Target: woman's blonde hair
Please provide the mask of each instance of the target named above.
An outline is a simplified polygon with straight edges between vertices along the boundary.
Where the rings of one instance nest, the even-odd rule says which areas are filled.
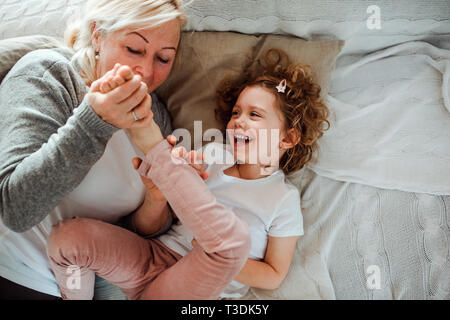
[[[330,112],[322,100],[320,95],[321,87],[313,81],[311,68],[307,65],[299,63],[292,63],[286,53],[279,49],[272,48],[268,50],[262,58],[256,63],[249,62],[243,73],[236,77],[226,77],[219,85],[216,93],[219,106],[215,110],[217,119],[225,125],[230,119],[233,108],[241,92],[247,87],[258,86],[271,91],[276,97],[280,111],[283,115],[286,131],[292,128],[300,138],[299,143],[285,152],[280,160],[280,168],[286,175],[299,170],[313,158],[313,154],[318,150],[318,139],[323,135],[324,131],[329,129],[330,124],[327,118]],[[277,87],[284,79],[287,85],[285,94],[278,92]]]
[[[95,50],[92,45],[92,38],[95,25],[95,31],[105,35],[126,28],[143,29],[152,28],[174,19],[179,19],[181,27],[184,27],[186,23],[186,17],[182,8],[183,4],[182,0],[89,0],[86,4],[81,15],[68,25],[64,36],[65,44],[75,51],[72,62],[79,71],[82,77],[87,83],[91,83],[96,80],[96,67]]]

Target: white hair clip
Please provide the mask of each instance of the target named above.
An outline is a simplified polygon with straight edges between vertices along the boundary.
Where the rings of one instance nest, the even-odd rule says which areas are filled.
[[[286,79],[283,79],[276,88],[277,88],[278,92],[281,93],[285,93],[286,85]]]

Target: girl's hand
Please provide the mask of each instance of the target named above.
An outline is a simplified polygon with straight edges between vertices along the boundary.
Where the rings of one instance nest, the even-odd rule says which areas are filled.
[[[159,202],[166,201],[166,199],[162,192],[159,189],[153,182],[151,179],[144,176],[140,175],[141,180],[146,188],[147,191],[150,195],[152,201],[157,201]],[[136,157],[132,159],[132,163],[135,170],[138,170],[139,167],[142,162],[142,159]]]
[[[93,82],[88,93],[88,101],[94,111],[103,120],[108,123],[122,129],[130,129],[148,127],[153,120],[153,114],[151,110],[151,98],[148,92],[147,85],[141,81],[140,75],[133,75],[131,69],[126,66],[116,65],[113,69],[108,72],[101,78]],[[140,120],[136,121],[132,113],[133,111]]]
[[[207,180],[209,173],[204,171],[204,168],[198,164],[199,160],[204,160],[203,154],[193,151],[188,153],[184,147],[179,147],[172,150],[172,155],[176,158],[184,158],[188,163],[191,167],[193,167],[203,180]],[[166,200],[164,196],[157,186],[153,182],[150,178],[140,175],[140,177],[148,192],[150,193],[152,200],[159,201],[164,201]],[[132,159],[132,163],[135,170],[138,170],[139,167],[142,161],[143,160],[137,157]],[[176,143],[176,136],[172,135],[167,136],[167,140],[173,147]]]
[[[192,151],[188,152],[184,147],[180,146],[172,149],[172,156],[175,158],[181,159],[181,158],[185,159],[190,166],[195,169],[202,179],[205,180],[209,177],[209,173],[205,171],[205,167],[201,164],[204,163],[204,157],[203,153],[192,150]],[[170,134],[167,138],[169,143],[173,146],[176,144],[176,137]]]

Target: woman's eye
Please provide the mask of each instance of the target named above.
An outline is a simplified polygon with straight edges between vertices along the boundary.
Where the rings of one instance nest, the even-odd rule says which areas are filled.
[[[141,51],[132,49],[132,48],[127,46],[127,49],[130,53],[135,54],[141,54]]]
[[[169,62],[169,60],[167,59],[163,59],[162,57],[158,57],[158,59],[160,62],[165,64]]]

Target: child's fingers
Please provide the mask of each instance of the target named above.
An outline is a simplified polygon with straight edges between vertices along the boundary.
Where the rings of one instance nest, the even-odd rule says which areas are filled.
[[[177,141],[176,136],[172,135],[168,135],[167,138],[166,138],[170,145],[171,144],[173,146],[175,146]]]
[[[185,158],[186,153],[187,153],[186,149],[182,146],[181,146],[174,148],[172,151],[172,155],[176,158]]]
[[[184,147],[180,146],[182,147],[175,148],[178,150],[177,154],[178,152],[178,157],[183,158],[185,158],[187,153],[187,151]]]
[[[204,158],[203,153],[192,150],[187,155],[186,160],[191,164],[202,164],[204,160]]]
[[[205,180],[209,177],[209,173],[204,171],[203,168],[194,168],[198,175],[204,180]],[[192,165],[191,166],[192,168]]]
[[[136,157],[132,159],[132,163],[135,170],[138,170],[139,167],[142,162],[142,159],[141,159],[137,157]]]
[[[209,172],[201,172],[200,175],[203,180],[206,180],[209,176]]]

